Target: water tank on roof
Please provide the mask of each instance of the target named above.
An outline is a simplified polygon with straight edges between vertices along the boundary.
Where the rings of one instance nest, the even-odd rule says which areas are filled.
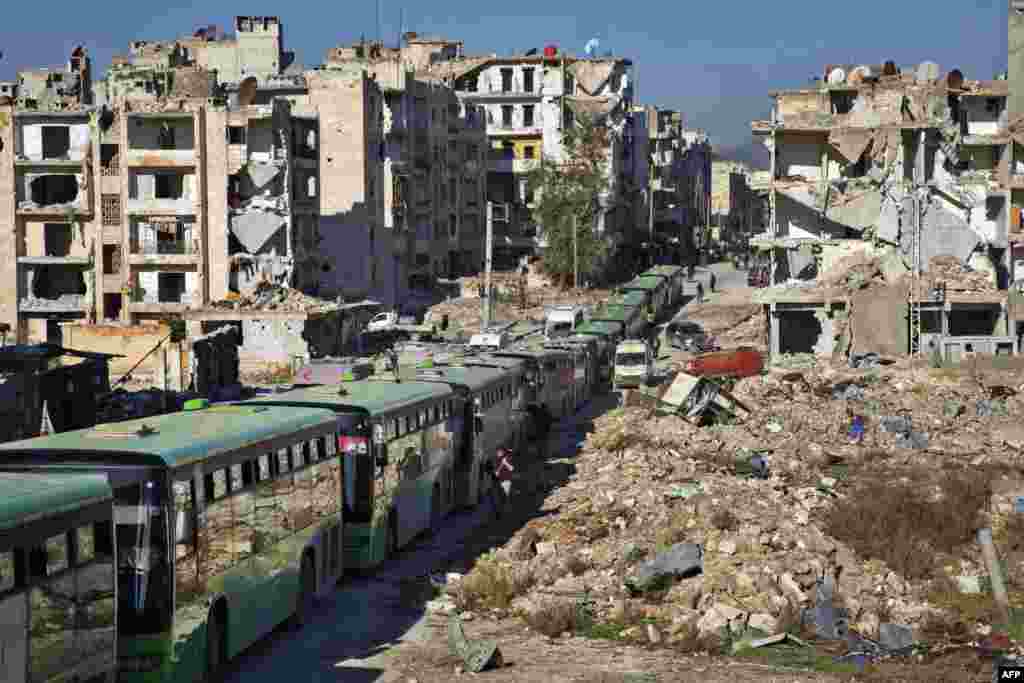
[[[558,47],[555,45],[547,45],[544,49],[544,57],[555,57],[558,53]]]
[[[933,62],[926,61],[921,63],[915,71],[916,79],[919,82],[924,82],[933,81],[939,77],[939,65]]]
[[[846,71],[839,67],[835,67],[828,73],[827,81],[829,85],[842,85],[846,80]]]
[[[947,76],[947,86],[949,89],[958,90],[963,88],[964,82],[964,77],[962,73],[959,69],[953,69]]]

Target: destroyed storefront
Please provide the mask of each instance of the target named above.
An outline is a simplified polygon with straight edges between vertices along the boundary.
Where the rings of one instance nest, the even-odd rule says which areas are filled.
[[[336,303],[307,295],[298,290],[262,283],[249,295],[218,302],[203,310],[190,311],[184,316],[187,321],[201,324],[202,333],[207,334],[221,327],[230,325],[236,330],[240,371],[243,377],[279,370],[290,372],[297,365],[314,358],[345,355],[355,350],[358,333],[380,308],[379,302]]]

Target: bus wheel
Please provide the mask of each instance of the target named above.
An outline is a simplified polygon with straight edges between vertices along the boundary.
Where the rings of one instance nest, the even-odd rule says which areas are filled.
[[[314,563],[311,555],[307,552],[303,557],[301,567],[299,592],[295,612],[293,616],[293,624],[295,628],[300,628],[306,624],[312,611],[315,597],[315,572]]]
[[[207,623],[206,664],[206,683],[216,683],[222,678],[225,661],[225,643],[223,618],[218,609],[211,613]]]

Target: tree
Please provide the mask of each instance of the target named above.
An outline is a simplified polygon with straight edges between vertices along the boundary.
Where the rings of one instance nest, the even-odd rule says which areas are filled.
[[[553,159],[545,155],[539,166],[532,171],[528,181],[537,198],[534,215],[544,231],[547,243],[544,258],[544,269],[565,288],[571,282],[574,270],[574,219],[580,276],[593,272],[605,255],[607,246],[596,232],[597,219],[601,211],[598,195],[607,189],[607,156],[609,137],[607,128],[591,120],[583,119],[563,129],[563,154],[561,159]]]

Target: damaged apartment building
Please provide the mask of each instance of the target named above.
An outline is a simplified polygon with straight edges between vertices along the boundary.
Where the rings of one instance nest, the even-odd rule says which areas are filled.
[[[771,259],[771,288],[761,294],[769,312],[772,352],[882,352],[892,355],[934,347],[947,356],[965,351],[1015,352],[1017,335],[1007,311],[1006,286],[1017,277],[1008,238],[1013,216],[1006,180],[1008,80],[969,81],[957,68],[943,74],[933,62],[902,70],[889,61],[881,66],[827,67],[811,88],[775,92],[772,119],[751,124],[771,152],[768,231],[754,237],[750,243]],[[836,290],[834,276],[858,260],[879,262],[886,288],[857,292]],[[888,338],[871,345],[872,330],[889,330]]]
[[[355,173],[329,178],[325,172],[324,183],[334,183],[339,196],[365,197],[378,202],[377,230],[369,229],[369,243],[358,246],[359,235],[349,232],[353,258],[368,253],[374,255],[371,268],[379,269],[380,276],[370,280],[384,285],[373,290],[384,303],[415,308],[429,304],[429,286],[438,278],[452,278],[479,271],[483,260],[484,222],[486,215],[485,158],[487,137],[482,111],[475,106],[462,104],[449,86],[428,69],[435,60],[460,54],[462,44],[405,34],[402,47],[392,48],[377,42],[340,46],[329,50],[323,67],[308,74],[311,99],[320,107],[336,98],[331,89],[344,88],[345,81],[361,76],[370,78],[378,89],[373,115],[381,126],[371,139],[371,165],[363,186]]]
[[[637,200],[644,205],[648,175],[646,152],[642,152],[645,163],[634,163],[637,148],[647,149],[645,117],[633,111],[632,61],[616,57],[580,57],[564,54],[554,45],[517,55],[463,56],[460,44],[436,40],[426,70],[453,88],[463,106],[480,107],[485,118],[488,142],[487,171],[487,199],[492,203],[496,250],[510,256],[543,247],[543,237],[531,213],[535,200],[526,177],[542,158],[560,159],[563,153],[562,140],[563,130],[583,117],[606,126],[609,132],[607,191],[600,195],[602,210],[595,229],[614,243],[623,243],[633,230],[647,223],[636,207]]]
[[[217,96],[213,75],[197,67],[175,67],[170,92],[161,95],[130,89],[110,106],[65,108],[56,111],[20,106],[23,100],[0,99],[0,212],[13,227],[3,248],[5,286],[0,304],[0,322],[11,325],[20,341],[61,341],[61,323],[76,320],[133,324],[179,316],[268,281],[316,290],[320,263],[317,242],[319,124],[315,117],[295,115],[286,101],[267,106],[229,105]]]

